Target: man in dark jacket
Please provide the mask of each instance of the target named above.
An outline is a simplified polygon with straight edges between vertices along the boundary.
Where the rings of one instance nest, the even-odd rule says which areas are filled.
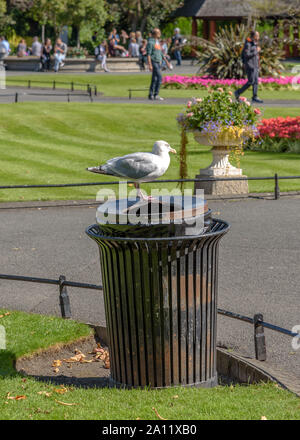
[[[252,102],[257,103],[263,103],[262,99],[259,99],[257,95],[258,89],[259,67],[259,53],[261,49],[258,45],[259,39],[259,32],[255,31],[251,31],[250,38],[247,38],[242,53],[242,58],[246,72],[248,80],[244,86],[239,89],[235,91],[235,96],[237,100],[241,94],[251,86],[253,87],[253,93]]]

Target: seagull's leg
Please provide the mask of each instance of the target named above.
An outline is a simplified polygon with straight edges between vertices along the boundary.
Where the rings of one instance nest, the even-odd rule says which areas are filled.
[[[151,196],[144,195],[140,188],[140,184],[138,183],[134,183],[134,185],[137,190],[137,198],[139,198],[140,200],[147,201],[155,199]]]

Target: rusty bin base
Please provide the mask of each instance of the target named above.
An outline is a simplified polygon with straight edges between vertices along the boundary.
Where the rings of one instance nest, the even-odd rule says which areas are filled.
[[[215,376],[203,382],[199,382],[190,384],[176,384],[168,386],[159,386],[157,387],[149,385],[143,386],[135,386],[127,384],[122,383],[115,380],[111,377],[109,379],[109,387],[114,387],[128,389],[141,389],[145,388],[150,389],[162,389],[179,387],[192,388],[190,387],[201,388],[210,388],[214,387],[218,385],[218,375],[216,374]]]

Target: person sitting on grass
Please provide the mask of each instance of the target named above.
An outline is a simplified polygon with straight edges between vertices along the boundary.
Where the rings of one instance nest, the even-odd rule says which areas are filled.
[[[96,60],[101,62],[101,66],[102,68],[105,72],[110,72],[110,71],[107,67],[106,63],[108,50],[107,42],[104,39],[95,49],[95,54]]]
[[[58,72],[59,68],[64,66],[64,62],[66,55],[67,51],[67,47],[65,43],[64,44],[60,38],[59,37],[56,41],[56,43],[54,49],[54,71],[57,72]]]

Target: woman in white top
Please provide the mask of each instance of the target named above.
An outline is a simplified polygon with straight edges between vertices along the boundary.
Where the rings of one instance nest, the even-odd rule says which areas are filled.
[[[97,60],[101,62],[101,66],[105,72],[110,72],[110,71],[107,67],[106,62],[107,58],[108,46],[107,48],[107,43],[105,40],[95,48],[95,52],[96,60]]]

